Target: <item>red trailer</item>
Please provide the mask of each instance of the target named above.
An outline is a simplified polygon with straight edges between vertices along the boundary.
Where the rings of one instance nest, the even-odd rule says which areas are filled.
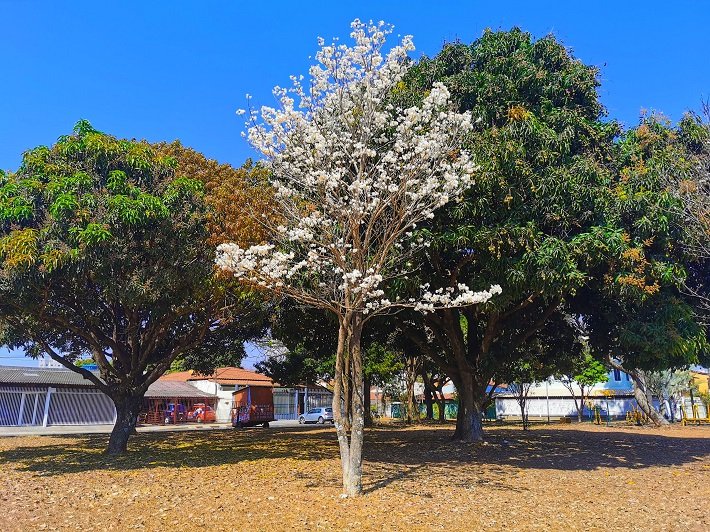
[[[238,390],[233,393],[232,410],[231,416],[232,422],[232,426],[238,428],[259,425],[268,428],[270,422],[275,420],[274,413],[273,390],[272,386],[247,386]]]

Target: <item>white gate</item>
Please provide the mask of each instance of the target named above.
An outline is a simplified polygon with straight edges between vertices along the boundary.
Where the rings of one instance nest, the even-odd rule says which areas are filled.
[[[15,387],[13,388],[4,388],[0,389],[0,426],[26,426],[41,425],[43,421],[43,415],[47,392],[47,388],[23,388]]]
[[[115,407],[110,398],[98,390],[70,389],[55,389],[50,395],[49,407],[47,411],[47,420],[46,425],[80,425],[111,424],[115,422],[116,414]]]
[[[98,390],[86,389],[59,389],[43,387],[1,387],[0,392],[0,426],[34,426],[111,424],[115,422],[116,412],[112,401],[105,395]]]

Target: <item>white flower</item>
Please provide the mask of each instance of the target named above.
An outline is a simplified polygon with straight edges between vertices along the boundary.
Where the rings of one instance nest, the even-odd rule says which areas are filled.
[[[411,257],[431,242],[412,233],[418,226],[436,216],[436,210],[459,197],[471,186],[477,167],[462,146],[462,139],[473,127],[470,113],[455,112],[447,86],[436,82],[421,104],[406,108],[395,105],[389,96],[400,84],[409,66],[408,53],[415,49],[410,35],[402,38],[400,43],[382,52],[393,27],[385,24],[354,20],[351,26],[352,45],[320,39],[315,64],[309,70],[309,79],[292,75],[290,87],[275,87],[273,92],[277,105],[249,109],[247,139],[263,156],[272,176],[276,201],[279,205],[279,220],[271,230],[271,242],[247,248],[225,243],[217,248],[216,266],[242,278],[282,292],[311,305],[375,314],[396,306],[414,307],[425,312],[442,307],[483,303],[501,291],[497,284],[486,291],[474,292],[464,285],[430,292],[427,284],[420,296],[396,300],[386,297],[387,280],[404,277],[412,270]],[[268,225],[268,217],[259,221]]]

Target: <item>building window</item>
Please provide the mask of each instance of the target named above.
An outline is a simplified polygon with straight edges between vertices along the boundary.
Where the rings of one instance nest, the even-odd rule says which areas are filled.
[[[619,382],[621,381],[621,374],[620,370],[616,369],[613,370],[614,376],[614,381]]]
[[[627,373],[625,373],[625,379],[628,383],[630,380],[630,375]]]

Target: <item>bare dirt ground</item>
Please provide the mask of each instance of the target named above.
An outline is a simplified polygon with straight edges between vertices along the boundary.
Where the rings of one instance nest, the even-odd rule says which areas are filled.
[[[332,428],[292,428],[135,435],[128,455],[112,461],[101,454],[107,436],[0,438],[0,531],[45,530],[327,530],[710,530],[710,427],[675,427],[665,430],[619,426],[584,426],[536,427],[526,433],[516,428],[489,427],[485,444],[450,444],[451,427],[425,426],[413,428],[383,427],[367,432],[364,495],[357,499],[340,499],[340,474],[337,445]]]

